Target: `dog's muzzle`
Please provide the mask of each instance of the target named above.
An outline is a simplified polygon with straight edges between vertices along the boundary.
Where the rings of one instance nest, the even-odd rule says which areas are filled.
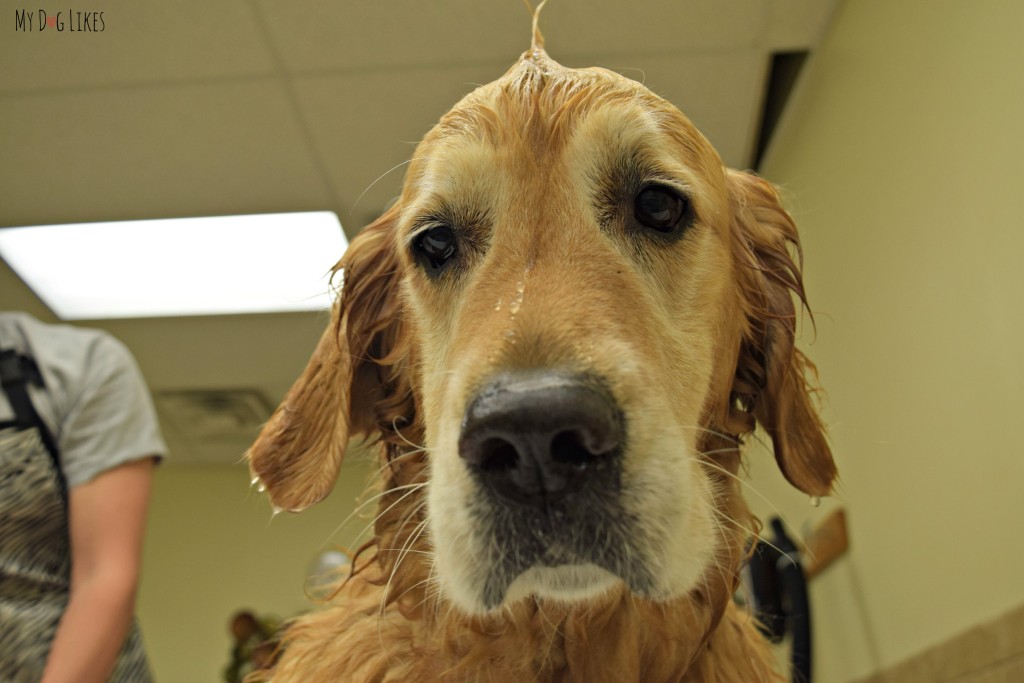
[[[595,572],[619,577],[637,594],[648,595],[654,582],[637,544],[643,541],[638,520],[624,505],[622,480],[625,455],[628,451],[627,421],[623,410],[605,384],[594,376],[554,370],[532,370],[504,373],[488,379],[473,396],[465,412],[459,440],[459,455],[478,487],[468,504],[475,530],[484,544],[477,563],[481,568],[481,602],[488,610],[501,604],[514,580],[535,569],[546,574],[533,573],[528,588],[566,596],[605,585]]]

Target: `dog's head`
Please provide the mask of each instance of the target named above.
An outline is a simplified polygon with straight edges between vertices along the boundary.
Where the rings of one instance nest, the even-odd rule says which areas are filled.
[[[339,265],[345,281],[334,318],[311,361],[250,452],[251,466],[279,508],[302,509],[328,494],[350,435],[382,436],[395,468],[403,467],[400,453],[419,443],[425,454],[430,544],[441,594],[468,612],[480,613],[530,595],[582,601],[622,581],[635,594],[663,602],[685,594],[719,567],[722,543],[734,543],[725,513],[738,460],[737,443],[759,423],[773,440],[776,460],[790,482],[809,495],[828,494],[836,471],[804,376],[814,369],[794,345],[797,302],[803,299],[796,229],[770,185],[751,175],[727,170],[707,141],[678,110],[637,83],[603,69],[568,70],[534,49],[498,81],[475,90],[447,113],[416,149],[399,202],[357,237]]]

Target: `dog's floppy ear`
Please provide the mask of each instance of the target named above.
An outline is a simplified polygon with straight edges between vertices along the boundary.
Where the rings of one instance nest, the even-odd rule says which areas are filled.
[[[755,419],[772,438],[776,461],[790,483],[810,495],[828,495],[836,475],[836,470],[822,423],[812,399],[815,390],[811,383],[816,377],[815,367],[795,345],[796,313],[793,295],[806,307],[801,271],[799,239],[794,221],[781,206],[777,192],[771,184],[753,175],[729,170],[728,181],[733,218],[733,244],[747,325],[742,338],[735,378],[730,398],[731,424],[745,423],[745,431],[752,430]]]
[[[398,213],[397,205],[363,230],[352,243],[336,268],[343,276],[342,291],[334,309],[332,321],[319,342],[305,370],[286,395],[247,453],[251,472],[266,489],[275,508],[298,511],[325,498],[332,490],[350,437],[392,432],[400,420],[404,425],[413,422],[413,404],[406,372],[408,358],[398,293],[400,274],[397,260],[395,226]]]

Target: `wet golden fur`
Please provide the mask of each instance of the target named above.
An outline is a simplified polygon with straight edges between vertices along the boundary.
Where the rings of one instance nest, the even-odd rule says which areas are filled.
[[[279,662],[260,680],[377,682],[560,681],[720,682],[781,680],[751,618],[731,603],[753,522],[739,491],[740,443],[760,423],[773,442],[776,460],[791,484],[811,495],[827,495],[836,476],[823,428],[811,400],[812,365],[793,345],[798,301],[804,301],[796,229],[768,182],[726,169],[710,145],[678,110],[634,82],[602,69],[565,69],[534,49],[499,80],[468,95],[430,131],[415,152],[399,203],[360,233],[338,265],[344,284],[333,318],[308,366],[249,452],[251,468],[279,509],[301,510],[328,495],[350,437],[369,436],[380,444],[383,474],[375,532],[330,606],[291,623]],[[472,586],[484,563],[470,517],[459,510],[476,492],[454,449],[461,416],[476,385],[499,369],[567,367],[605,376],[633,427],[625,480],[648,494],[632,502],[641,520],[636,531],[655,540],[636,547],[660,575],[654,596],[637,596],[610,577],[574,576],[581,593],[568,596],[529,580],[497,610],[480,609]],[[618,214],[594,217],[594,203],[617,207],[611,176],[637,159],[640,167],[686,190],[698,219],[680,243],[652,245],[622,232]],[[458,270],[434,281],[410,257],[410,242],[426,217],[453,209],[465,243]]]

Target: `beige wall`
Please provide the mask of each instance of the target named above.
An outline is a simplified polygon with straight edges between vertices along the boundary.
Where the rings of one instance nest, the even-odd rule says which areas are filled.
[[[842,480],[838,495],[850,510],[853,555],[822,578],[813,591],[822,682],[846,681],[893,663],[1024,602],[1024,460],[1018,442],[1024,411],[1024,3],[999,0],[935,1],[848,0],[803,80],[762,170],[785,189],[804,236],[808,292],[817,315],[817,339],[808,349],[820,368]],[[788,514],[795,526],[818,513],[780,483],[763,453],[752,458],[753,484]]]
[[[145,549],[138,612],[144,636],[158,683],[202,683],[220,681],[232,645],[227,630],[228,618],[242,607],[286,617],[312,606],[304,596],[303,585],[308,566],[321,550],[351,543],[368,520],[361,517],[339,530],[338,525],[349,515],[369,476],[370,468],[365,459],[348,458],[334,492],[326,501],[298,516],[283,513],[273,518],[267,498],[249,487],[246,467],[162,465],[156,476]]]

